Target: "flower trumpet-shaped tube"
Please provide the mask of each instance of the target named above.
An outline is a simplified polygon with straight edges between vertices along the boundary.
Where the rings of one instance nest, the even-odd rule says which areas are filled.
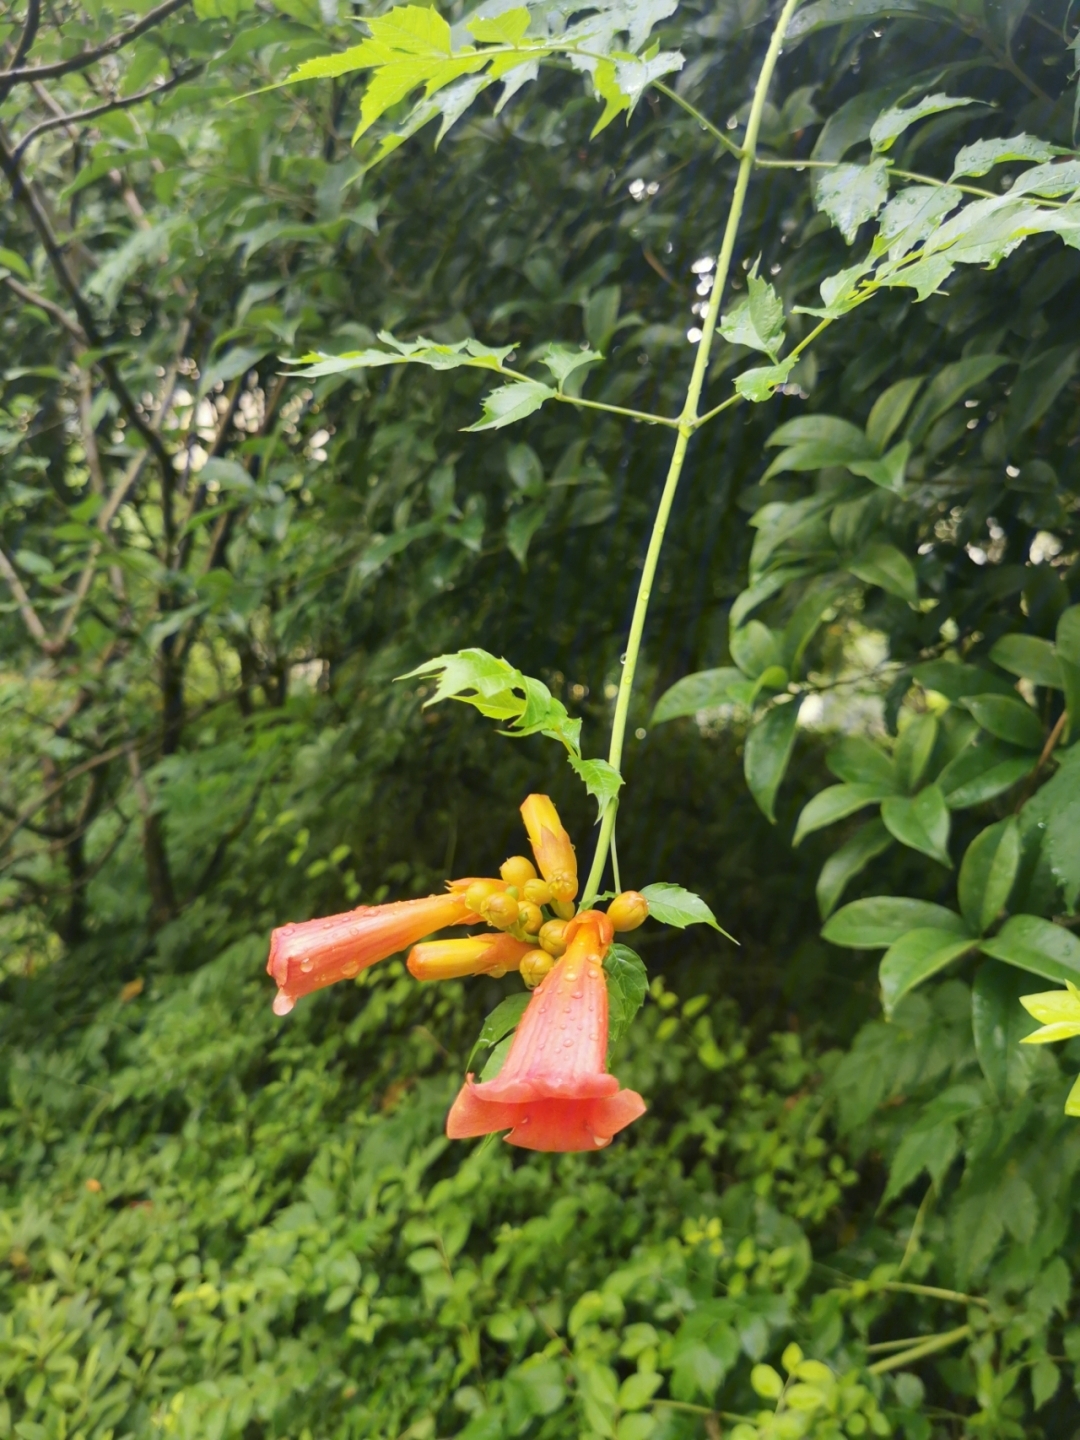
[[[273,1008],[277,1015],[287,1015],[299,997],[345,979],[354,978],[361,970],[404,949],[445,926],[476,922],[476,918],[460,892],[374,906],[362,906],[344,914],[285,925],[273,930],[267,970],[279,985]]]
[[[608,1146],[613,1136],[647,1109],[639,1094],[620,1088],[618,1080],[605,1069],[608,1028],[608,997],[602,962],[611,931],[591,911],[586,922],[577,925],[567,950],[535,990],[515,1034],[505,1064],[495,1080],[477,1083],[470,1073],[448,1116],[447,1135],[455,1140],[509,1129],[508,1143],[542,1151],[585,1151]]]
[[[519,968],[522,958],[533,949],[531,945],[504,933],[479,935],[461,939],[428,941],[414,946],[406,961],[409,972],[419,981],[446,980],[481,974],[501,975],[512,969]]]
[[[549,883],[551,894],[556,901],[567,902],[574,900],[578,890],[577,864],[574,848],[554,805],[547,795],[530,794],[520,808],[538,867],[545,881]]]

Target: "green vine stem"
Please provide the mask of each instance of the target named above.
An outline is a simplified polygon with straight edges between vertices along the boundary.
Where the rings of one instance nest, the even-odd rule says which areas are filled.
[[[710,352],[751,177],[764,106],[786,32],[799,0],[786,0],[774,28],[755,88],[731,203],[717,261],[713,285],[678,428],[678,435],[653,525],[639,583],[613,716],[608,762],[616,771],[620,770],[631,696],[660,550],[683,469],[689,441],[698,423],[698,406],[705,381]],[[581,901],[582,908],[588,908],[598,895],[611,845],[618,805],[617,797],[609,802],[603,813],[596,849]]]

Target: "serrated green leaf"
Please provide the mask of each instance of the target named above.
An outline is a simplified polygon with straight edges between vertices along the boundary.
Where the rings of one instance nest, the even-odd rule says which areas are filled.
[[[604,759],[583,760],[572,753],[569,757],[569,763],[584,783],[588,794],[597,800],[600,815],[616,797],[624,781],[619,772]]]
[[[748,277],[748,292],[729,313],[720,319],[720,334],[732,344],[741,344],[768,354],[775,360],[784,339],[784,310],[782,301],[771,284],[758,276],[755,268]]]
[[[612,1046],[625,1034],[648,993],[648,976],[646,968],[639,955],[626,945],[616,943],[610,947],[604,959],[603,966],[607,981],[609,1017],[608,1045]]]
[[[729,939],[733,939],[719,924],[709,906],[697,895],[680,886],[666,882],[654,882],[642,888],[641,893],[648,902],[650,917],[674,928],[683,929],[692,924],[707,924]]]
[[[530,11],[525,7],[516,7],[490,17],[472,16],[465,23],[466,27],[479,42],[486,43],[517,45],[524,37],[530,25]]]
[[[848,244],[852,244],[861,225],[878,214],[888,197],[888,165],[884,159],[876,159],[867,165],[839,164],[833,169],[823,172],[815,187],[815,200],[818,208],[827,214],[841,232]]]
[[[771,397],[776,387],[786,383],[795,362],[795,358],[787,358],[779,363],[768,367],[760,367],[743,372],[734,380],[734,388],[740,396],[754,403],[762,403]]]
[[[967,97],[952,97],[939,93],[927,97],[906,108],[891,108],[882,113],[870,130],[871,148],[878,153],[886,153],[910,125],[925,117],[959,107],[987,103]]]
[[[560,390],[569,376],[582,366],[587,365],[604,358],[600,352],[562,344],[548,344],[540,356],[543,363],[552,373]]]
[[[487,1016],[470,1053],[466,1066],[467,1071],[471,1070],[478,1051],[487,1048],[493,1048],[516,1029],[531,997],[531,991],[522,991],[506,996]]]
[[[998,163],[1028,160],[1042,162],[1070,152],[1039,138],[1022,133],[1011,138],[981,140],[963,148],[957,153],[951,178],[955,179],[962,176],[974,177],[983,176]]]
[[[464,428],[465,432],[474,432],[502,428],[532,414],[557,393],[551,388],[536,381],[521,381],[507,384],[490,393],[484,398],[482,420]]]

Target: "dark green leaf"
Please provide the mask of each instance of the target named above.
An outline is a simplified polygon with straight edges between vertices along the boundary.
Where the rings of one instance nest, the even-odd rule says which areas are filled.
[[[823,937],[831,943],[857,949],[888,948],[911,930],[926,928],[945,930],[958,937],[970,936],[962,917],[942,906],[919,900],[886,895],[851,902],[835,913],[822,930]]]
[[[1030,991],[1031,982],[1022,972],[991,959],[984,962],[976,977],[972,993],[972,1024],[976,1053],[984,1075],[999,1099],[1016,1098],[1027,1091],[1034,1058],[1030,1047],[1021,1046],[1020,1041],[1038,1026],[1020,1005],[1020,997]]]
[[[485,1019],[467,1062],[466,1069],[471,1069],[478,1052],[485,1048],[492,1049],[515,1030],[531,997],[531,991],[522,991],[506,996]]]
[[[1020,862],[1020,837],[1016,817],[1011,817],[986,828],[969,844],[961,865],[958,881],[958,897],[961,910],[968,924],[974,932],[983,933],[991,926],[1008,903]]]
[[[741,684],[745,678],[742,671],[733,667],[723,667],[718,669],[703,671],[683,677],[661,696],[654,709],[650,723],[656,725],[675,718],[689,715],[730,702],[729,687],[732,683]]]
[[[1010,918],[996,936],[982,942],[983,953],[1015,967],[1057,982],[1080,981],[1080,940],[1069,931],[1047,920],[1029,915],[1017,915]]]
[[[626,1032],[648,993],[648,977],[646,967],[635,951],[617,942],[610,947],[604,959],[603,966],[607,979],[609,1014],[609,1047],[615,1044]]]
[[[772,705],[763,718],[755,723],[747,735],[744,754],[744,770],[752,795],[769,821],[775,823],[774,807],[776,795],[785,773],[792,752],[801,700],[800,696],[788,703]]]
[[[1061,668],[1053,644],[1047,640],[1027,635],[1012,634],[1001,637],[990,650],[990,658],[1010,673],[1030,679],[1036,684],[1061,690],[1064,686]]]
[[[816,896],[822,920],[826,920],[834,909],[848,883],[862,872],[873,859],[887,850],[894,841],[880,818],[875,817],[851,836],[823,865],[816,885]]]
[[[994,695],[965,696],[959,703],[970,712],[984,730],[1007,743],[1036,752],[1041,751],[1045,738],[1043,727],[1037,714],[1019,698]]]
[[[856,558],[850,561],[847,566],[851,573],[868,584],[878,586],[887,592],[914,605],[918,599],[918,587],[914,568],[907,556],[893,545],[883,542],[875,542],[865,547]]]
[[[951,869],[951,861],[948,851],[950,816],[943,793],[937,784],[926,787],[913,797],[892,797],[882,803],[881,818],[892,835],[903,844],[924,854]]]
[[[803,809],[799,816],[792,843],[796,847],[805,836],[845,818],[870,804],[876,804],[895,794],[895,786],[872,782],[843,784],[829,787],[815,795]]]
[[[924,775],[938,735],[938,722],[932,714],[913,716],[901,733],[895,748],[893,760],[897,782],[902,790],[910,793],[918,789]]]
[[[972,937],[959,938],[950,930],[927,927],[913,929],[894,942],[883,957],[879,972],[883,1006],[887,1018],[891,1018],[896,1006],[905,995],[956,959],[974,949],[977,943]]]

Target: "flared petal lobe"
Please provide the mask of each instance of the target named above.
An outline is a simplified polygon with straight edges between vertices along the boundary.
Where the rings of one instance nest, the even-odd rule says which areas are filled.
[[[279,985],[273,1008],[278,1015],[288,1014],[299,997],[342,980],[355,977],[361,970],[404,949],[444,926],[469,923],[473,918],[462,895],[451,893],[376,906],[363,906],[343,914],[286,925],[273,930],[267,970]]]
[[[586,923],[576,927],[566,952],[533,993],[498,1077],[478,1084],[469,1075],[448,1117],[447,1135],[458,1139],[508,1129],[507,1142],[526,1148],[549,1151],[593,1150],[609,1143],[613,1135],[644,1113],[645,1103],[634,1091],[620,1090],[618,1080],[605,1069],[608,1029],[608,999],[602,960],[610,938],[610,927]]]
[[[566,902],[574,900],[578,889],[577,863],[574,848],[553,803],[547,795],[530,794],[520,808],[540,873],[550,884],[552,894],[557,901]]]

